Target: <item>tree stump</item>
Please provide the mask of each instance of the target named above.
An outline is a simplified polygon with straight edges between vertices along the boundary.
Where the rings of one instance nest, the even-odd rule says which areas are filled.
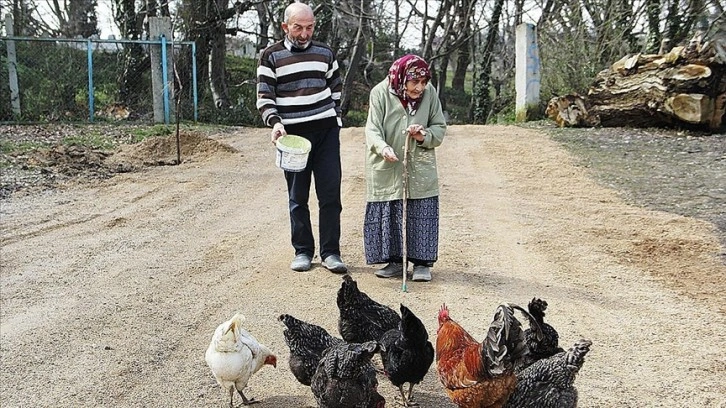
[[[726,36],[702,44],[697,36],[687,46],[676,47],[664,54],[638,54],[625,56],[609,68],[598,73],[586,96],[575,94],[551,98],[545,113],[560,126],[585,126],[678,127],[716,131],[723,129],[726,106]]]

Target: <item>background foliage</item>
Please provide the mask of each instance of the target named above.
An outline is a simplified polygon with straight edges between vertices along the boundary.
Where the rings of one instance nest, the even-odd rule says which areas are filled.
[[[577,0],[569,2],[554,0],[310,0],[317,18],[316,37],[336,49],[345,82],[343,100],[346,125],[361,125],[365,120],[368,90],[384,77],[392,61],[407,53],[417,53],[431,62],[435,81],[451,123],[482,123],[511,120],[514,115],[514,32],[517,25],[526,21],[537,26],[542,74],[541,100],[544,105],[552,95],[586,91],[595,74],[628,53],[656,53],[663,44],[669,47],[686,42],[696,34],[705,39],[726,34],[724,8],[720,0]],[[65,5],[47,10],[39,0],[14,0],[3,9],[12,11],[14,36],[88,37],[100,33],[97,16],[101,6],[112,9],[118,36],[132,40],[148,38],[148,16],[170,16],[176,40],[194,41],[197,47],[196,59],[199,82],[199,121],[229,124],[261,125],[255,106],[255,81],[256,53],[283,35],[280,28],[282,13],[289,1],[175,0],[167,3],[127,0],[109,0],[100,6],[96,0],[68,0]],[[34,59],[24,61],[18,69],[34,81],[23,85],[26,91],[25,105],[31,114],[24,118],[14,118],[8,105],[7,86],[1,87],[0,120],[76,120],[83,115],[86,78],[82,70],[84,53],[48,44],[42,52],[33,52]],[[149,68],[148,47],[127,47],[111,56],[99,54],[94,70],[97,100],[101,106],[124,105],[139,113],[148,110]],[[182,53],[176,61],[177,92],[186,102],[181,106],[183,119],[190,118],[191,53]],[[241,56],[238,48],[247,41],[253,51]],[[0,46],[2,62],[7,62],[4,41]],[[7,84],[7,71],[0,73],[0,82]],[[19,52],[29,44],[18,42]],[[135,117],[143,119],[149,115],[139,114]]]

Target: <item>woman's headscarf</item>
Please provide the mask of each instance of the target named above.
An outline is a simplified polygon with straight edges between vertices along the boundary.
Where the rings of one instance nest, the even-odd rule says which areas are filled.
[[[430,79],[431,77],[429,66],[425,60],[415,55],[409,54],[400,58],[393,63],[389,70],[388,78],[389,84],[389,91],[397,96],[411,116],[416,113],[421,98],[416,99],[412,99],[408,97],[405,90],[406,82],[410,80],[414,80],[422,78]]]

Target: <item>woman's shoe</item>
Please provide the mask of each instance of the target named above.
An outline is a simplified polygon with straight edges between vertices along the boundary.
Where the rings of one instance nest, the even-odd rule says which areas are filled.
[[[381,269],[377,270],[375,273],[376,276],[381,278],[402,277],[403,269],[402,263],[391,262],[387,265]]]
[[[423,265],[414,265],[413,271],[412,280],[418,282],[426,282],[431,281],[432,277],[430,267]]]

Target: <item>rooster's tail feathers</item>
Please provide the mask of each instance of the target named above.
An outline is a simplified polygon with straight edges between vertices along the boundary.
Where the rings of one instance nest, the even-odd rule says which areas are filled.
[[[428,340],[428,333],[423,323],[412,311],[402,304],[400,304],[401,320],[401,327],[402,331],[407,338],[419,340],[424,343]]]
[[[532,333],[534,334],[537,341],[541,341],[544,337],[544,334],[540,324],[541,318],[538,318],[527,310],[518,305],[509,303],[511,304],[505,304],[513,310],[517,310],[521,312],[526,318],[529,324]],[[544,307],[542,310],[543,312],[546,308],[546,302],[544,302]],[[532,305],[532,302],[529,303]],[[541,314],[544,316],[544,313]]]
[[[538,298],[533,298],[528,305],[528,310],[531,315],[539,322],[543,322],[543,319],[548,305],[546,301],[542,299]]]
[[[567,361],[568,365],[574,365],[578,367],[582,367],[586,355],[589,351],[592,344],[590,340],[583,339],[576,341],[572,348],[567,351]]]
[[[497,375],[509,370],[513,369],[514,363],[519,360],[527,353],[527,349],[523,330],[520,322],[514,315],[514,308],[528,314],[525,310],[516,305],[510,304],[503,304],[498,307],[482,345],[482,356],[487,363],[489,372],[493,375]]]
[[[226,323],[228,323],[226,327],[224,332],[225,334],[231,331],[234,332],[236,327],[237,328],[242,328],[242,324],[246,319],[245,317],[242,313],[238,312]]]

